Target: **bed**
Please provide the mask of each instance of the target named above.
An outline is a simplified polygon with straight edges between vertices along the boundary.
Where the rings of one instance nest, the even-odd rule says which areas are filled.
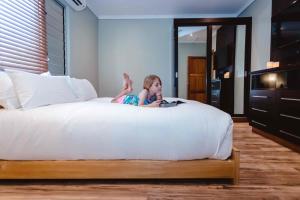
[[[238,183],[239,175],[239,151],[232,147],[232,131],[233,123],[229,115],[211,106],[197,102],[181,99],[167,98],[168,101],[179,100],[187,102],[172,108],[149,108],[110,103],[111,98],[97,98],[89,101],[58,104],[23,110],[0,110],[0,179],[197,179],[201,178],[214,179],[232,179],[234,183]]]

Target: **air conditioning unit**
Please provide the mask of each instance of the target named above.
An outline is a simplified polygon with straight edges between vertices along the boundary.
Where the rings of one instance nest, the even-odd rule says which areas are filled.
[[[86,5],[86,0],[66,0],[66,1],[73,9],[77,11],[81,11],[81,10],[85,9],[87,4]]]

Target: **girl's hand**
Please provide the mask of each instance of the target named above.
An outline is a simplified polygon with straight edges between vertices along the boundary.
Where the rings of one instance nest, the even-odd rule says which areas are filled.
[[[161,102],[161,100],[157,100],[155,101],[150,104],[149,103],[149,107],[159,107],[159,106]]]
[[[161,93],[157,93],[156,95],[156,99],[161,101],[162,99],[162,94]]]

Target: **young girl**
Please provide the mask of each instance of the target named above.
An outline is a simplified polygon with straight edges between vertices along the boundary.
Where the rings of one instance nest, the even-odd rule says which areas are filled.
[[[155,75],[151,75],[147,76],[144,80],[144,84],[143,88],[144,88],[139,94],[138,96],[134,95],[129,95],[132,91],[133,90],[132,85],[132,81],[129,77],[128,74],[124,73],[123,76],[124,80],[123,85],[123,87],[121,91],[117,96],[113,98],[111,102],[114,103],[118,103],[129,104],[139,106],[155,107],[159,107],[159,105],[162,99],[162,93],[161,95],[162,87],[161,81],[159,77]]]

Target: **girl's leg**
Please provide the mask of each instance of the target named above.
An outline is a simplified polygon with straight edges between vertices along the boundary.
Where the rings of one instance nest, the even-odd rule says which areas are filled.
[[[118,95],[113,98],[111,102],[114,103],[118,103],[118,99],[132,92],[133,88],[132,87],[132,80],[130,80],[129,75],[125,73],[123,75],[123,88]]]
[[[123,73],[123,89],[121,90],[126,90],[126,89],[130,91],[130,93],[133,89],[132,88],[132,80],[130,79],[128,74],[127,73]]]

